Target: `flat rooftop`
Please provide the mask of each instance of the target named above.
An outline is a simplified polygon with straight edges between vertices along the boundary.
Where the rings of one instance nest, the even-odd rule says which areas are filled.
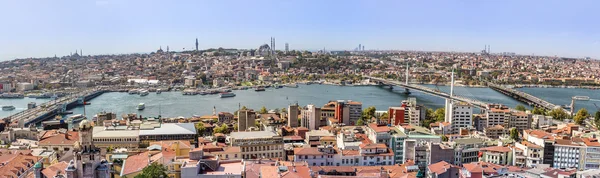
[[[208,175],[240,175],[242,174],[243,164],[240,162],[234,162],[230,163],[221,163],[217,171],[208,171],[203,174]]]
[[[231,138],[236,139],[244,139],[261,138],[270,138],[278,135],[273,132],[267,131],[253,131],[251,132],[232,132],[230,135]]]
[[[139,135],[140,130],[129,130],[119,129],[117,130],[105,129],[105,127],[94,127],[93,132],[93,138],[109,138],[128,137],[139,137],[140,133]]]
[[[195,123],[162,123],[160,127],[149,130],[139,130],[139,134],[140,136],[147,135],[194,135],[196,134],[196,130],[194,124]]]

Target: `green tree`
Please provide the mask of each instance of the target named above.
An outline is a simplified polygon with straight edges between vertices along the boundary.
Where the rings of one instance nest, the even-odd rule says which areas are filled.
[[[362,117],[363,121],[369,121],[374,117],[376,109],[374,106],[369,106],[369,107],[364,109],[362,113]]]
[[[517,129],[515,128],[511,128],[509,132],[510,134],[510,138],[516,141],[520,140],[519,139],[519,133]]]
[[[223,125],[214,128],[213,130],[213,134],[218,133],[226,134],[229,133],[228,126],[225,124],[221,124]]]
[[[524,105],[518,104],[515,108],[516,110],[521,111],[526,111],[526,109]]]
[[[594,120],[594,124],[595,124],[597,129],[600,129],[600,110],[596,112],[595,115]]]
[[[563,120],[568,119],[570,118],[569,114],[566,113],[565,110],[564,110],[560,108],[556,108],[547,113],[549,117],[550,116],[553,116],[551,117],[557,120]]]
[[[262,106],[259,112],[260,114],[264,114],[268,113],[267,108],[264,106]]]
[[[422,122],[422,126],[428,128],[430,128],[430,124],[436,122],[435,111],[432,109],[431,108],[427,108],[426,111],[425,119]]]
[[[281,111],[283,113],[287,113],[287,108],[282,108]]]
[[[155,162],[142,169],[142,173],[139,174],[134,177],[135,178],[157,178],[161,177],[166,178],[169,176],[166,174],[167,170],[163,165],[156,162]]]
[[[359,126],[363,126],[364,124],[364,122],[362,118],[361,118],[357,121],[356,125]]]
[[[447,142],[449,139],[447,136],[443,135],[442,134],[441,138],[443,142]]]
[[[436,121],[444,121],[445,119],[445,108],[438,108],[434,113],[434,114]]]
[[[274,111],[276,113],[280,113],[280,112],[279,108],[275,108]]]
[[[585,119],[589,117],[589,113],[588,113],[587,109],[583,108],[579,110],[574,117],[574,119],[575,123],[580,124],[580,125],[584,123]]]
[[[198,134],[202,136],[204,136],[204,134],[206,130],[205,126],[204,128],[204,123],[202,122],[197,122],[195,126]]]
[[[534,107],[533,111],[532,109],[532,114],[540,115],[544,115],[545,113],[545,112],[542,108]]]

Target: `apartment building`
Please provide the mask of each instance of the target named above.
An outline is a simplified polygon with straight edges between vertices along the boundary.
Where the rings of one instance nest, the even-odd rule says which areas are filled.
[[[249,159],[272,158],[279,158],[283,159],[285,157],[283,145],[283,138],[275,133],[268,131],[256,131],[252,132],[232,132],[228,138],[231,146],[240,146],[242,159]]]

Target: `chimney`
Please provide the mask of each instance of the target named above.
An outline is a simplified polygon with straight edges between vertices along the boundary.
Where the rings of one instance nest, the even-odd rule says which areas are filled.
[[[65,132],[64,136],[66,140],[69,140],[68,134],[70,133],[66,132]]]

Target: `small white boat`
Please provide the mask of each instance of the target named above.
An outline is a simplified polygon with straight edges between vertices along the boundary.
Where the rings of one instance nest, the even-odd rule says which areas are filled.
[[[145,104],[144,103],[140,103],[139,105],[138,103],[137,110],[144,110],[145,108]]]
[[[141,91],[140,92],[140,96],[145,96],[149,95],[149,92],[147,90],[143,90]]]
[[[7,106],[2,106],[2,110],[5,111],[10,111],[15,109],[15,107],[11,105]]]
[[[77,114],[69,117],[68,117],[67,121],[69,122],[76,123],[81,121],[87,118],[82,114]]]

